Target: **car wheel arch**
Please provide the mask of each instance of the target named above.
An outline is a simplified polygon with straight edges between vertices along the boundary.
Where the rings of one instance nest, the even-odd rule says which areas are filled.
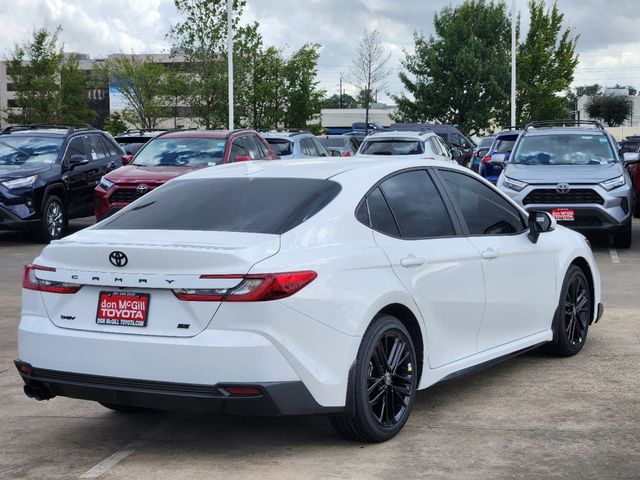
[[[69,206],[68,205],[68,199],[66,190],[62,184],[52,184],[47,187],[42,198],[41,203],[41,208],[44,208],[44,205],[49,196],[54,195],[61,199],[65,207]]]
[[[591,316],[591,321],[593,322],[596,316],[597,309],[598,307],[595,303],[595,299],[594,280],[592,271],[588,261],[582,256],[577,256],[579,257],[574,258],[570,264],[565,271],[565,276],[569,268],[573,265],[577,266],[583,273],[587,279],[588,284],[590,293],[591,309],[592,307]]]

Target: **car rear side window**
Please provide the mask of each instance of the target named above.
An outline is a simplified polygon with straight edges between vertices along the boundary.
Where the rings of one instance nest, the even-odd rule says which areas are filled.
[[[340,192],[341,186],[331,180],[290,178],[209,178],[207,179],[175,180],[150,192],[126,209],[117,213],[98,227],[104,229],[177,230],[217,231],[271,234],[281,234],[302,223],[325,207]]]
[[[370,220],[370,227],[382,233],[396,237],[400,236],[399,230],[388,204],[379,188],[376,188],[367,198]]]
[[[471,235],[490,235],[513,234],[524,231],[526,227],[523,217],[518,210],[499,194],[480,181],[461,173],[441,169],[440,174],[443,178],[448,192],[453,201],[458,204]]]
[[[423,170],[417,170],[398,174],[383,182],[381,188],[398,224],[401,234],[403,238],[411,239],[452,236],[456,233],[444,203],[427,172]]]

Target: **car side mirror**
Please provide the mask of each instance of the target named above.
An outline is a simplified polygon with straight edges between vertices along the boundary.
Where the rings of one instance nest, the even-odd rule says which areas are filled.
[[[69,161],[70,168],[74,169],[73,168],[80,165],[84,165],[89,163],[89,160],[87,156],[82,154],[74,154],[70,156]]]
[[[251,161],[253,159],[248,155],[244,155],[240,154],[235,156],[234,161],[237,162]]]
[[[634,152],[627,152],[623,154],[623,163],[625,167],[630,165],[639,163],[640,161],[640,153]]]
[[[540,234],[555,230],[557,224],[555,218],[550,213],[543,211],[530,211],[528,219],[529,232],[528,237],[531,242],[535,244],[537,241]]]
[[[133,159],[133,155],[129,154],[122,156],[122,164],[124,165],[128,165],[132,163]]]

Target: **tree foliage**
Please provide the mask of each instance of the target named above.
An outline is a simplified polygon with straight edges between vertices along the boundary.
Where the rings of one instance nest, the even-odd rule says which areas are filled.
[[[116,111],[107,116],[104,121],[103,129],[108,132],[115,136],[127,130],[127,125],[120,113]]]
[[[356,57],[354,58],[350,76],[352,81],[359,90],[358,94],[359,100],[365,110],[365,123],[368,124],[369,118],[369,109],[374,97],[374,92],[385,87],[385,82],[391,72],[388,66],[391,54],[384,51],[380,37],[379,32],[374,30],[370,33],[365,33],[357,49]]]
[[[343,92],[342,97],[342,104],[340,103],[340,94],[335,94],[329,97],[324,98],[321,103],[321,109],[337,109],[341,108],[349,109],[358,107],[358,101],[352,96]]]
[[[320,111],[320,105],[326,91],[320,89],[317,77],[317,65],[321,44],[306,44],[288,59],[285,70],[285,75],[287,86],[287,104],[285,118],[285,127],[308,128],[310,120],[314,118]]]
[[[530,26],[525,41],[518,46],[517,57],[517,116],[519,124],[534,120],[550,120],[567,116],[566,99],[559,95],[568,89],[573,81],[576,67],[578,63],[578,55],[574,52],[578,36],[572,36],[571,29],[563,29],[564,16],[559,10],[555,1],[550,9],[545,9],[545,0],[529,0]]]
[[[508,109],[510,72],[510,24],[504,3],[484,0],[466,0],[455,7],[449,6],[443,8],[434,18],[435,35],[426,38],[420,33],[414,33],[414,53],[405,52],[405,58],[402,64],[405,70],[399,74],[408,94],[394,97],[398,107],[397,121],[422,122],[437,120],[444,123],[457,124],[473,135],[490,126],[492,121]]]
[[[78,59],[74,54],[65,58],[62,45],[58,39],[61,27],[51,32],[45,28],[34,30],[32,40],[22,45],[16,45],[8,62],[8,73],[14,86],[16,107],[8,109],[7,122],[15,124],[50,123],[83,123],[92,121],[96,116],[88,107],[88,100],[85,89],[85,73],[79,69]]]
[[[590,118],[602,120],[608,127],[616,127],[625,123],[630,117],[632,113],[632,104],[630,100],[627,96],[599,95],[590,98],[586,105],[587,112]]]

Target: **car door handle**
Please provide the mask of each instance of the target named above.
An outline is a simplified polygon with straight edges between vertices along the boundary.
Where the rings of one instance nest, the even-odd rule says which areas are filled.
[[[408,255],[410,256],[405,257],[400,260],[400,263],[402,267],[410,267],[423,265],[425,263],[425,259],[423,258],[417,257],[413,255]]]
[[[111,163],[107,164],[107,170],[111,170],[115,169],[116,165],[115,162],[109,162]]]
[[[494,259],[498,257],[499,256],[499,252],[494,250],[490,248],[484,250],[481,255],[483,259]]]

